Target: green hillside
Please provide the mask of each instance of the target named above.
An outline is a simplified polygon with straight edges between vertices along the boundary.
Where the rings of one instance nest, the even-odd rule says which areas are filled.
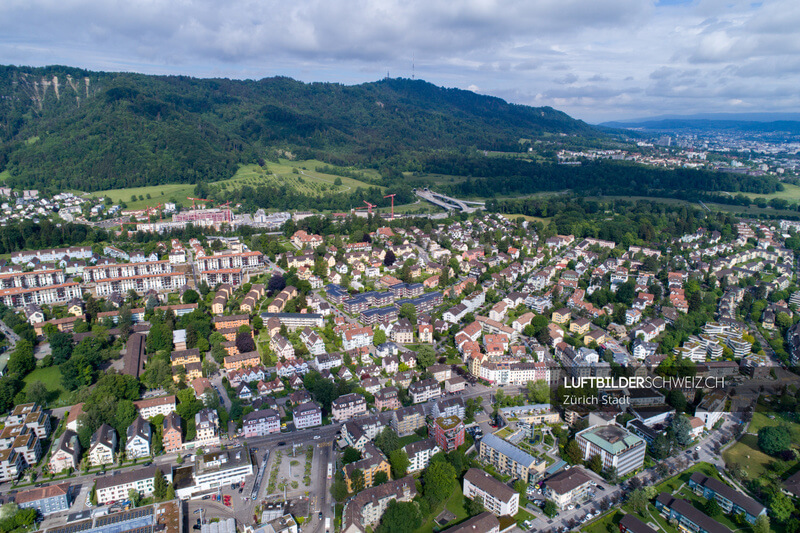
[[[73,189],[95,191],[167,184],[221,181],[233,177],[241,165],[259,164],[285,150],[302,159],[318,158],[330,164],[379,168],[389,162],[439,151],[481,150],[520,151],[520,139],[531,139],[551,132],[601,137],[593,128],[551,108],[538,108],[509,104],[503,100],[456,89],[441,88],[420,80],[390,79],[353,86],[328,83],[304,83],[283,77],[258,80],[198,79],[186,77],[97,72],[65,67],[28,68],[7,66],[0,71],[0,164],[7,185],[55,190]]]

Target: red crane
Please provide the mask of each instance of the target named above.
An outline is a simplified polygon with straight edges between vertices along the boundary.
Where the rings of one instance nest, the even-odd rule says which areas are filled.
[[[196,206],[195,205],[195,201],[207,202],[211,202],[213,200],[198,198],[188,197],[186,198],[193,201],[192,208],[194,210]]]
[[[363,202],[367,205],[367,207],[369,215],[373,214],[372,213],[372,208],[377,206],[368,202],[369,201],[364,200]]]
[[[387,197],[391,198],[391,220],[395,219],[394,218],[394,213],[393,209],[394,205],[394,198],[396,195],[396,193],[392,194],[384,196],[384,198],[388,198]]]

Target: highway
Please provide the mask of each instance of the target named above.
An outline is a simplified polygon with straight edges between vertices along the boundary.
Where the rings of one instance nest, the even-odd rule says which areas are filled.
[[[460,210],[467,213],[471,213],[485,208],[484,204],[477,202],[468,202],[443,195],[429,190],[417,189],[415,194],[421,198],[439,207],[449,211],[452,210]],[[470,207],[466,204],[469,203],[478,206],[476,207]]]

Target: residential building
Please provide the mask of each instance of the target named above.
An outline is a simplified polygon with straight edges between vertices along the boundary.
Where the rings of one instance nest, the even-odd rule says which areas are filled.
[[[346,465],[344,467],[345,482],[347,483],[348,492],[353,492],[353,471],[359,470],[363,473],[364,487],[369,487],[373,485],[374,479],[378,472],[384,472],[389,479],[391,476],[390,464],[382,453],[372,442],[367,442],[362,451],[362,459]]]
[[[114,461],[114,456],[117,446],[117,435],[115,430],[110,425],[103,423],[92,436],[90,440],[89,457],[90,465],[97,466],[105,464],[112,464]]]
[[[183,447],[182,432],[182,425],[180,416],[176,412],[172,412],[164,417],[162,428],[162,440],[163,448],[166,453],[169,453],[181,450]]]
[[[399,392],[397,387],[387,387],[380,390],[375,396],[375,407],[378,411],[387,410],[392,410],[400,408],[401,404],[399,398]]]
[[[441,450],[434,440],[429,438],[411,443],[403,447],[403,449],[407,456],[409,461],[409,466],[407,470],[410,474],[426,469],[432,456],[441,451]]]
[[[748,496],[717,479],[699,472],[693,472],[689,480],[689,488],[707,499],[714,498],[726,514],[738,514],[743,513],[746,520],[750,523],[755,523],[756,519],[767,512],[764,506]]]
[[[621,477],[642,467],[645,455],[646,443],[643,439],[614,424],[591,427],[577,433],[576,440],[582,452],[582,459],[587,460],[596,455],[600,455],[604,469],[616,468],[617,474]]]
[[[482,460],[496,468],[501,473],[522,479],[527,482],[532,482],[545,472],[546,462],[533,456],[493,434],[488,434],[481,438],[479,455]]]
[[[322,424],[321,408],[311,401],[297,406],[293,411],[293,416],[294,424],[296,429],[303,429],[318,426]]]
[[[586,498],[592,480],[584,470],[578,466],[561,471],[546,480],[544,484],[544,494],[546,498],[554,502],[559,509],[564,509],[570,505],[575,504]]]
[[[49,463],[49,470],[53,473],[59,473],[67,469],[72,468],[73,470],[77,469],[79,465],[81,448],[77,433],[67,428],[62,434],[58,441],[56,449],[52,454]]]
[[[515,516],[519,509],[519,494],[515,491],[486,472],[477,468],[470,468],[465,474],[463,480],[463,493],[466,498],[474,499],[480,497],[486,510],[497,516]]]
[[[400,408],[392,412],[390,423],[395,432],[401,437],[410,435],[419,428],[425,426],[426,419],[423,407],[419,405],[415,405],[407,407]]]
[[[37,510],[41,515],[46,516],[51,514],[68,510],[74,498],[76,491],[71,490],[70,483],[61,483],[61,484],[44,487],[39,487],[24,491],[18,492],[13,501],[22,509],[32,508]]]
[[[343,522],[341,531],[345,533],[363,533],[367,527],[375,528],[379,521],[391,501],[410,502],[417,494],[415,482],[411,476],[407,476],[401,479],[387,482],[375,487],[370,487],[360,492],[354,497],[348,500],[343,511]]]
[[[264,409],[249,413],[243,417],[243,433],[245,438],[267,435],[280,432],[280,416],[278,412],[272,409]]]
[[[124,470],[112,475],[108,475],[97,478],[95,482],[97,500],[99,505],[105,505],[113,501],[120,501],[128,499],[130,490],[136,490],[143,498],[153,495],[156,469],[159,468],[167,481],[172,482],[172,471],[170,465],[152,465],[146,467],[130,470]]]
[[[197,455],[194,473],[194,486],[182,491],[189,494],[205,492],[232,484],[238,484],[244,482],[246,478],[254,474],[254,470],[249,449],[245,446],[234,447],[234,448]],[[185,497],[179,488],[177,497]]]
[[[152,435],[151,430],[150,423],[144,419],[140,414],[127,429],[127,437],[125,450],[127,458],[130,459],[145,457],[151,455],[151,439]]]
[[[334,399],[331,405],[331,416],[334,421],[343,421],[366,413],[367,407],[365,398],[359,394],[351,393]]]
[[[417,404],[429,401],[431,399],[435,399],[441,397],[441,390],[437,381],[433,378],[430,378],[423,380],[412,383],[408,388],[408,391],[413,403]]]
[[[677,498],[667,493],[663,492],[656,497],[655,506],[667,520],[677,520],[681,530],[693,533],[731,533],[730,529],[711,518],[699,510],[687,500]]]
[[[149,420],[160,414],[166,416],[175,411],[176,409],[176,395],[169,395],[156,398],[134,401],[134,405],[142,418]]]
[[[442,533],[500,533],[500,524],[498,518],[490,512],[486,511],[466,520],[455,526],[443,531]]]
[[[657,531],[632,514],[625,514],[621,519],[619,523],[619,528],[621,533],[658,533]]]
[[[456,416],[448,416],[430,419],[428,430],[428,434],[436,443],[439,448],[446,453],[448,453],[456,449],[464,443],[465,428],[462,420]]]
[[[217,412],[209,408],[205,408],[198,412],[195,416],[196,437],[195,442],[197,446],[215,446],[219,444],[220,440],[219,418]]]

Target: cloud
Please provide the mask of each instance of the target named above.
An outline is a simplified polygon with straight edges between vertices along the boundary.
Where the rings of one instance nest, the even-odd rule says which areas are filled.
[[[534,105],[550,105],[589,121],[664,112],[687,112],[738,107],[773,109],[777,102],[797,111],[800,101],[791,91],[800,81],[800,1],[774,0],[763,5],[746,0],[491,0],[379,0],[227,0],[5,0],[0,3],[0,62],[37,65],[58,63],[97,69],[251,78],[283,74],[307,81],[365,82],[389,74],[410,77],[413,57],[416,76],[438,84],[467,88]]]

